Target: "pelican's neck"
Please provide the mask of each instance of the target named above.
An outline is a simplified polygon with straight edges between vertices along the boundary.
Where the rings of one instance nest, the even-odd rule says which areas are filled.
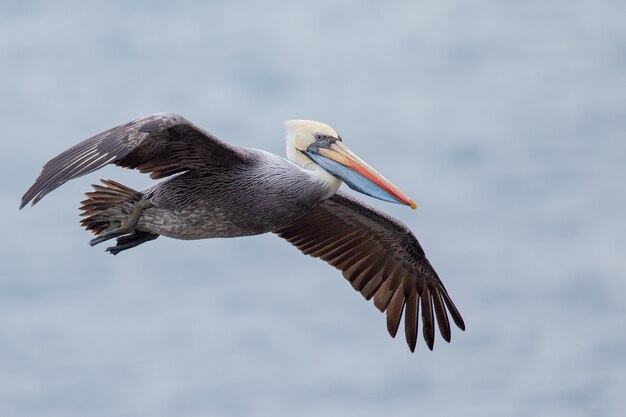
[[[343,182],[336,177],[330,174],[318,165],[312,162],[304,167],[300,167],[308,174],[321,186],[325,189],[326,193],[324,198],[328,198],[332,196],[337,192]]]

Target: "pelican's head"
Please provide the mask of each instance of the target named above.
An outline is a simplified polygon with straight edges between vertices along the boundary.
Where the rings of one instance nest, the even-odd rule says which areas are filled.
[[[415,209],[417,204],[357,156],[344,145],[341,138],[333,128],[323,123],[310,120],[289,120],[285,122],[288,160],[306,169],[317,171],[321,170],[346,183],[350,188],[370,196],[386,201],[401,204],[405,204]]]

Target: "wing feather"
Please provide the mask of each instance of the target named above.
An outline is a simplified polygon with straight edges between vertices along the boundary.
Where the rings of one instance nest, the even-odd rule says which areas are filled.
[[[449,322],[445,307],[442,299],[440,291],[434,289],[432,292],[432,297],[435,314],[441,335],[449,343],[451,339],[451,331]]]
[[[463,320],[441,281],[425,256],[424,252],[414,235],[400,222],[372,208],[340,191],[334,196],[323,202],[302,219],[275,231],[305,254],[322,259],[339,269],[352,286],[367,299],[373,298],[374,306],[387,314],[387,327],[391,336],[395,337],[404,311],[404,324],[406,339],[411,351],[415,349],[421,312],[422,332],[427,345],[432,351],[435,335],[435,321],[444,340],[450,342],[451,334],[448,313],[458,328],[465,329]]]
[[[405,303],[405,298],[401,290],[397,289],[395,292],[387,309],[387,328],[389,333],[391,337],[395,338],[401,319]]]
[[[418,325],[418,317],[419,299],[416,290],[412,289],[409,295],[406,299],[405,310],[405,334],[407,343],[411,351],[414,352],[417,343]]]
[[[204,171],[216,166],[232,166],[246,161],[246,153],[242,149],[227,144],[177,114],[154,114],[113,128],[96,135],[70,148],[46,163],[36,181],[24,195],[20,207],[22,208],[31,201],[33,205],[46,195],[69,180],[88,174],[111,163],[128,168],[137,169],[155,179],[166,177],[183,171]]]
[[[433,348],[435,335],[434,330],[434,321],[431,298],[430,290],[426,287],[420,295],[420,299],[422,302],[422,310],[421,308],[423,322],[422,331],[424,338],[430,350],[434,349]]]

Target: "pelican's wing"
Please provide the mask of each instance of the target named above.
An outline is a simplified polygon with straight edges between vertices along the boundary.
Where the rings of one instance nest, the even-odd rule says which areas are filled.
[[[33,205],[47,194],[71,179],[90,173],[111,163],[124,167],[137,169],[141,172],[150,173],[151,178],[161,178],[184,171],[210,169],[210,167],[236,164],[245,162],[245,155],[241,149],[227,144],[177,114],[161,114],[147,116],[113,128],[92,137],[72,147],[46,163],[36,181],[23,196],[20,208],[24,207],[32,199]]]
[[[443,284],[430,264],[416,238],[405,225],[348,195],[340,192],[323,202],[304,217],[274,232],[286,239],[305,254],[322,259],[342,271],[345,278],[367,299],[374,298],[374,306],[387,313],[387,328],[393,338],[396,334],[404,310],[406,340],[412,352],[415,348],[418,330],[419,310],[421,310],[423,336],[428,346],[432,351],[434,340],[435,320],[444,339],[449,342],[451,334],[447,311],[458,327],[464,330],[465,326],[462,317],[450,298]]]

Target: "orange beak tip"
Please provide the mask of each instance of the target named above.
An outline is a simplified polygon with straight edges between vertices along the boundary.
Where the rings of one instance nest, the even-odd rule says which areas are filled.
[[[416,210],[417,206],[417,203],[415,201],[411,200],[409,206],[410,204],[410,207],[414,210]]]

